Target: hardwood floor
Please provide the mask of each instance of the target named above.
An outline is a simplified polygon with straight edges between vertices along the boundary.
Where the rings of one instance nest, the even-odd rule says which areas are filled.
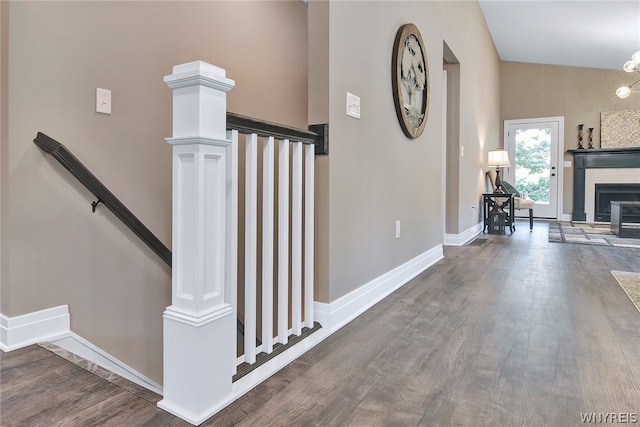
[[[584,425],[582,416],[591,413],[637,420],[640,409],[640,315],[609,271],[640,271],[640,250],[547,242],[547,223],[536,223],[532,233],[524,221],[512,236],[487,235],[486,246],[445,247],[445,258],[204,424],[208,426],[242,425],[247,426],[561,426]],[[0,425],[118,425],[179,426],[187,424],[156,408],[153,399],[143,399],[72,364],[38,346],[0,355]]]

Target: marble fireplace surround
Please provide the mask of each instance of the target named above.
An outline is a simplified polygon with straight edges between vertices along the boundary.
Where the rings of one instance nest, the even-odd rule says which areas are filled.
[[[572,221],[594,222],[595,183],[640,183],[640,147],[625,148],[585,149],[567,150],[574,155],[574,184]]]

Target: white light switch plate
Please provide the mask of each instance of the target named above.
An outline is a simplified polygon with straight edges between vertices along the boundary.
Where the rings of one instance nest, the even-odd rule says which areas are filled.
[[[96,113],[111,114],[111,91],[106,89],[96,88]]]
[[[565,160],[563,165],[564,165],[565,168],[569,168],[572,167],[572,163],[571,160]]]
[[[346,114],[357,119],[360,119],[360,97],[357,96],[348,92],[346,94]]]

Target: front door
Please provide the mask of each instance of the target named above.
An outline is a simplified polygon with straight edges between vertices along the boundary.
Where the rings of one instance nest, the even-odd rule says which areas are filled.
[[[559,215],[558,208],[558,202],[561,183],[561,171],[558,164],[560,156],[560,129],[563,129],[563,117],[552,118],[519,120],[505,120],[505,147],[509,153],[510,162],[512,166],[504,169],[504,178],[515,186],[517,190],[535,201],[534,216],[539,217],[557,219]]]

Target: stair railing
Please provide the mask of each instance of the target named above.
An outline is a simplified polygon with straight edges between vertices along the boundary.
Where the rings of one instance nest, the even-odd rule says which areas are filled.
[[[41,149],[52,156],[64,167],[98,199],[90,204],[94,213],[100,202],[104,205],[171,268],[172,262],[172,255],[170,250],[98,179],[62,144],[42,132],[38,132],[34,142]]]
[[[327,153],[327,125],[316,125],[307,131],[269,123],[226,112],[226,93],[236,85],[221,68],[199,61],[175,66],[165,82],[173,91],[173,136],[166,141],[173,146],[173,257],[172,304],[164,312],[164,395],[158,406],[196,425],[204,421],[232,401],[232,380],[251,366],[279,353],[291,341],[296,342],[319,327],[313,318],[314,234],[314,153]],[[234,320],[238,307],[238,286],[243,286],[244,336],[243,351],[238,356]],[[243,281],[238,283],[238,229],[244,230]],[[244,181],[244,216],[239,216],[239,184]],[[243,153],[244,176],[239,180],[239,151]],[[240,134],[244,135],[244,150],[239,150]]]
[[[197,61],[173,67],[173,74],[164,78],[174,93],[173,137],[166,139],[173,147],[173,253],[156,237],[63,145],[39,131],[34,141],[40,148],[54,157],[98,199],[91,204],[93,212],[101,202],[172,268],[172,304],[164,312],[164,397],[158,406],[194,424],[199,424],[231,402],[231,382],[283,351],[320,327],[313,319],[314,233],[314,154],[327,154],[328,129],[326,124],[310,126],[310,132],[226,112],[226,94],[234,85],[223,69]],[[245,147],[244,274],[243,283],[238,283],[238,186],[239,134],[245,135]],[[244,325],[237,319],[237,288],[242,285],[244,293]],[[258,198],[258,145],[262,151],[262,196]],[[236,329],[244,338],[242,354],[236,355]],[[258,201],[263,215],[258,218]],[[258,222],[263,233],[258,237]],[[263,269],[258,272],[258,258]]]

